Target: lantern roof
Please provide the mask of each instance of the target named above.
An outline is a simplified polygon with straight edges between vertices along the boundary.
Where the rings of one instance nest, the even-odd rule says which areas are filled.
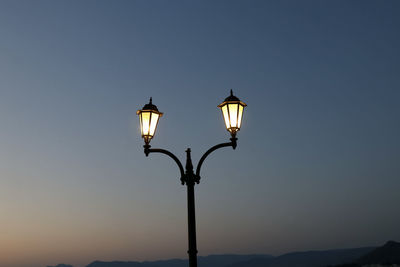
[[[240,101],[238,97],[237,99],[237,97],[233,95],[233,91],[231,88],[230,92],[230,96],[229,96],[224,100],[227,101]]]
[[[225,98],[224,102],[217,106],[221,108],[223,106],[230,102],[230,103],[234,102],[235,103],[240,103],[243,107],[247,106],[244,102],[240,101],[240,99],[233,95],[233,91],[231,88],[230,92],[230,96],[229,96],[226,98]]]
[[[161,117],[163,114],[163,113],[159,111],[158,110],[157,105],[156,107],[153,103],[152,105],[152,99],[150,96],[150,100],[148,104],[144,105],[142,109],[137,111],[137,115],[139,115],[141,112],[146,111],[152,111],[160,115]]]
[[[143,106],[142,110],[151,110],[158,111],[157,105],[156,107],[153,103],[152,105],[152,97],[150,97],[150,99],[149,103]]]

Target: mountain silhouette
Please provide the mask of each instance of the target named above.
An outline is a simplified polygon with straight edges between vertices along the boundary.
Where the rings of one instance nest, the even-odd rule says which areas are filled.
[[[386,244],[381,247],[379,247],[375,249],[369,253],[363,256],[358,260],[356,262],[361,265],[372,264],[382,264],[386,265],[395,264],[400,264],[400,243],[393,241],[388,241]]]
[[[366,254],[374,249],[373,247],[367,247],[365,248],[345,249],[333,250],[321,251],[317,251],[295,252],[286,254],[276,257],[268,259],[253,259],[249,261],[243,262],[239,262],[226,267],[318,267],[344,263],[353,261]]]
[[[370,252],[356,260],[351,263],[333,266],[336,267],[351,267],[374,266],[392,266],[396,264],[399,265],[400,263],[400,243],[393,241],[388,241],[386,244],[380,247],[376,248]]]
[[[354,261],[367,253],[372,251],[375,247],[370,247],[366,248],[344,249],[338,250],[316,251],[298,252],[290,253],[275,257],[266,254],[246,255],[233,255],[235,254],[202,256],[198,257],[198,266],[201,267],[314,267],[318,267],[345,263]],[[189,261],[181,259],[169,259],[171,260],[147,261],[143,262],[129,261],[126,262],[118,261],[107,262],[103,261],[95,261],[85,267],[187,267]]]
[[[293,252],[274,257],[266,254],[240,255],[233,254],[201,256],[198,257],[198,266],[201,267],[321,267],[325,266],[348,267],[359,267],[374,264],[386,265],[395,264],[400,264],[400,243],[393,241],[389,241],[381,247],[371,247],[317,251]],[[188,267],[188,259],[168,259],[170,260],[146,261],[142,262],[132,261],[113,261],[109,262],[103,261],[94,261],[85,267]],[[46,266],[49,267],[73,267],[72,265],[60,264],[56,266]]]
[[[187,267],[189,261],[181,259],[171,259],[169,260],[148,261],[142,262],[129,261],[127,262],[117,261],[107,262],[99,261],[95,261],[85,267]],[[247,261],[254,258],[261,258],[263,259],[272,258],[272,256],[263,254],[261,255],[256,254],[248,255],[241,255],[229,254],[225,255],[220,255],[198,256],[198,267],[218,267],[227,266],[237,262]]]
[[[154,264],[143,262],[144,263],[139,262],[129,261],[117,261],[107,262],[99,261],[95,261],[86,266],[87,267],[159,267],[159,266]]]

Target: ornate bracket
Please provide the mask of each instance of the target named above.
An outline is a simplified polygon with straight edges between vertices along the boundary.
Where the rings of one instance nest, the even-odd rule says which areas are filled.
[[[178,166],[181,176],[180,181],[181,179],[182,185],[183,185],[185,181],[185,174],[184,169],[182,164],[176,156],[172,153],[166,150],[162,149],[151,149],[151,145],[147,144],[143,146],[144,148],[144,152],[146,156],[146,157],[151,153],[160,153],[165,154],[172,158],[176,163]]]
[[[196,173],[193,172],[193,167],[190,154],[191,150],[188,148],[186,151],[187,155],[186,168],[186,173],[180,160],[172,153],[167,150],[161,149],[152,149],[150,145],[146,144],[143,146],[145,155],[147,156],[151,153],[161,153],[166,155],[172,158],[176,163],[178,165],[181,176],[180,180],[181,180],[182,185],[189,183],[195,183],[199,184],[200,180],[200,170],[203,163],[207,156],[217,149],[231,146],[234,150],[237,145],[237,138],[233,135],[231,139],[230,137],[231,142],[218,144],[212,147],[204,153],[199,162],[196,169]]]
[[[233,135],[231,139],[230,137],[231,142],[226,143],[222,143],[214,146],[205,152],[199,161],[198,165],[197,165],[195,178],[197,185],[200,181],[200,170],[202,165],[204,161],[207,157],[210,154],[214,151],[220,148],[232,146],[233,149],[236,149],[237,145],[237,138],[234,136]]]

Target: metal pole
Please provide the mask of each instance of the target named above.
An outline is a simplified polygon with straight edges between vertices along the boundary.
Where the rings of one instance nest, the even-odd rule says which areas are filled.
[[[189,260],[189,267],[197,267],[197,255],[196,234],[195,208],[195,200],[194,191],[195,179],[193,171],[193,167],[190,154],[191,150],[187,149],[186,176],[187,193],[188,221],[188,244],[189,250],[188,248]]]
[[[168,151],[164,149],[151,149],[151,147],[147,142],[144,146],[144,152],[147,157],[151,153],[160,153],[165,154],[172,158],[177,164],[179,168],[181,176],[181,180],[182,184],[186,183],[187,187],[187,197],[188,219],[188,241],[189,267],[197,267],[197,256],[196,233],[195,208],[195,204],[194,185],[199,183],[200,179],[200,170],[203,163],[207,156],[214,151],[223,147],[232,146],[235,150],[237,138],[232,134],[231,142],[219,144],[212,147],[202,156],[197,166],[196,175],[193,170],[193,166],[191,158],[191,151],[189,147],[186,151],[187,155],[186,166],[185,172],[183,166],[179,160],[175,155]]]

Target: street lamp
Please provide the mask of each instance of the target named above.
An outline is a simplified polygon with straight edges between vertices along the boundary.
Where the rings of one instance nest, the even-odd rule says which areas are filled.
[[[217,106],[222,109],[222,111],[225,122],[226,127],[233,137],[237,134],[235,133],[240,130],[242,118],[244,107],[248,106],[247,105],[241,101],[235,96],[234,97],[233,92],[231,89],[230,94],[230,96],[226,98],[224,102]]]
[[[156,106],[152,104],[152,98],[150,98],[150,102],[143,107],[142,109],[137,111],[137,115],[139,116],[140,121],[141,135],[147,145],[150,141],[153,137],[155,133],[157,126],[159,118],[164,114],[160,112],[159,112]]]
[[[194,173],[191,157],[191,151],[189,147],[186,151],[186,164],[185,171],[182,164],[179,160],[173,153],[163,149],[152,149],[150,145],[150,140],[154,137],[159,119],[164,113],[159,112],[156,106],[152,104],[152,98],[150,98],[150,102],[143,107],[142,109],[137,111],[140,121],[141,135],[145,143],[144,148],[144,152],[147,157],[151,153],[160,153],[165,154],[172,158],[177,164],[181,175],[180,179],[182,184],[187,186],[188,227],[188,241],[189,267],[197,267],[197,255],[196,234],[195,211],[194,185],[200,183],[200,170],[203,163],[207,156],[214,151],[220,148],[231,146],[234,150],[237,145],[236,133],[240,130],[242,119],[244,109],[247,105],[236,97],[231,90],[230,95],[218,106],[222,111],[226,128],[231,134],[230,142],[218,144],[206,151],[200,159],[195,172]]]

